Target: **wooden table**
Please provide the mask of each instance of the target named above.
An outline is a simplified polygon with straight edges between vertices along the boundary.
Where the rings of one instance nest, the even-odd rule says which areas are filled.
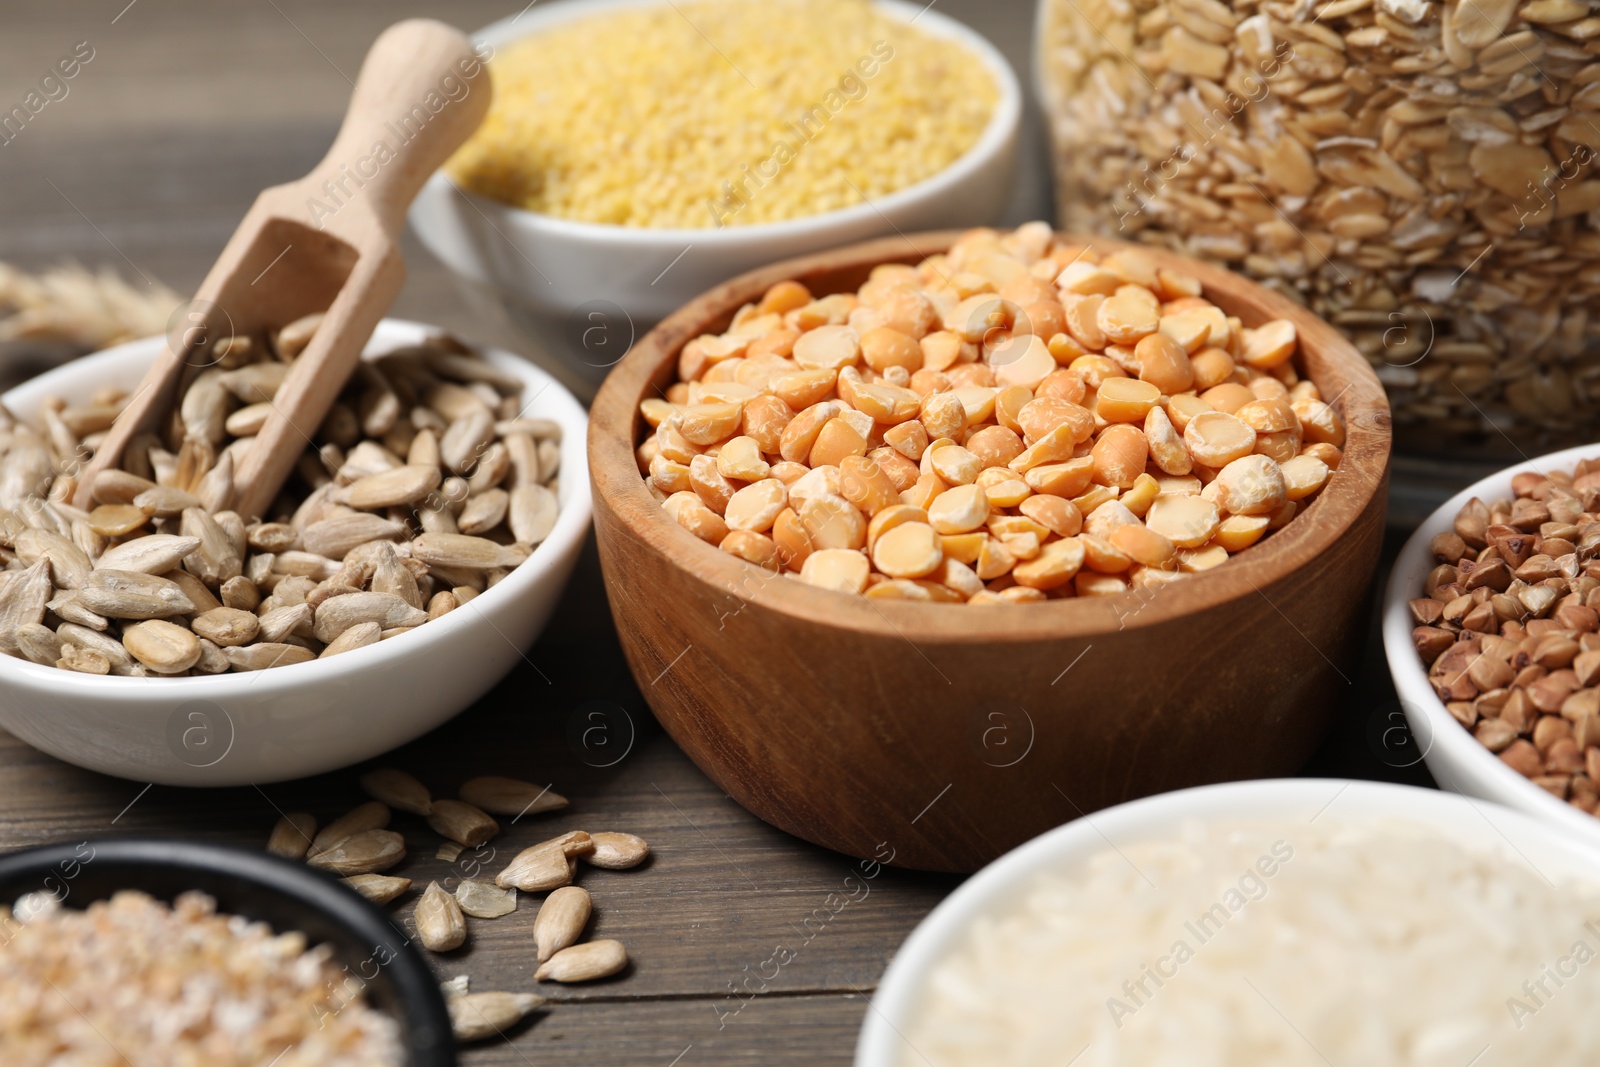
[[[597,899],[593,934],[625,941],[636,963],[616,981],[545,991],[559,1002],[508,1036],[465,1052],[468,1066],[806,1064],[847,1062],[871,993],[896,946],[959,879],[887,869],[862,886],[856,862],[792,839],[752,818],[714,787],[660,731],[622,662],[591,545],[552,626],[519,669],[461,718],[381,761],[413,771],[443,796],[474,774],[508,774],[550,783],[574,802],[567,812],[524,819],[492,843],[500,856],[568,828],[628,830],[648,838],[656,852],[649,866],[630,872],[586,871],[583,881]],[[68,257],[191,290],[259,188],[304,174],[330,141],[362,53],[383,24],[409,15],[438,14],[468,29],[504,16],[515,6],[474,0],[450,4],[260,0],[223,6],[189,0],[0,4],[0,110],[7,110],[61,56],[86,39],[95,51],[64,99],[49,104],[0,155],[0,259],[36,270]],[[61,764],[0,733],[0,849],[114,834],[167,834],[260,845],[280,811],[309,810],[328,820],[362,800],[352,771],[264,787],[200,792],[111,779]],[[1394,726],[1397,707],[1374,632],[1361,673],[1351,681],[1348,712],[1307,772],[1428,783]],[[470,973],[474,989],[533,989],[532,907],[499,920],[474,922],[468,947],[436,960],[441,977]],[[525,341],[466,315],[442,269],[411,240],[409,282],[394,312],[526,351]],[[1032,4],[1026,0],[944,0],[939,9],[980,27],[1026,71]],[[473,875],[471,851],[450,864],[433,856],[437,839],[417,819],[400,815],[413,854],[400,873],[422,882]],[[1011,222],[1047,212],[1041,151],[1031,142],[1017,184]]]

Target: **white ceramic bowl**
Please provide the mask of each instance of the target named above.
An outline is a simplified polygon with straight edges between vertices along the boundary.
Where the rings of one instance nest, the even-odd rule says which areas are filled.
[[[453,272],[466,300],[481,314],[505,316],[544,350],[535,357],[583,398],[590,399],[608,369],[657,321],[717,283],[765,264],[878,236],[996,223],[1003,214],[1012,183],[1023,100],[1018,80],[1006,60],[981,34],[919,1],[876,0],[886,13],[930,35],[954,39],[985,64],[996,80],[1000,97],[989,125],[969,151],[938,175],[865,204],[786,222],[698,229],[651,229],[573,221],[528,211],[460,190],[442,171],[432,176],[415,201],[409,218],[422,243]],[[604,11],[658,4],[664,0],[596,0],[540,5],[478,31],[473,39],[497,49],[516,39]]]
[[[1412,734],[1423,752],[1430,773],[1442,787],[1464,794],[1491,800],[1550,821],[1555,825],[1600,843],[1600,819],[1571,806],[1529,781],[1480,744],[1447,710],[1428,682],[1427,673],[1410,640],[1414,627],[1407,604],[1420,595],[1426,576],[1435,564],[1429,546],[1435,535],[1453,528],[1455,514],[1474,496],[1486,502],[1514,497],[1510,482],[1519,473],[1570,470],[1582,459],[1600,457],[1600,445],[1586,445],[1548,454],[1505,469],[1468,487],[1447,501],[1418,527],[1403,547],[1393,567],[1386,590],[1383,620],[1383,638],[1390,671]]]
[[[558,521],[549,537],[505,579],[461,608],[410,633],[332,658],[256,672],[166,679],[90,676],[0,656],[0,726],[47,754],[89,769],[143,782],[198,786],[230,786],[302,777],[353,764],[406,743],[466,709],[514,667],[541,631],[563,590],[591,524],[591,502],[585,443],[588,416],[568,391],[524,359],[490,349],[485,358],[524,381],[528,416],[559,421],[563,430]],[[65,365],[6,393],[0,402],[25,419],[47,394],[80,401],[102,386],[134,387],[166,339],[159,337],[131,342]],[[368,355],[416,343],[430,330],[421,324],[385,319],[375,332]]]
[[[1120,849],[1149,839],[1169,837],[1177,826],[1188,820],[1211,823],[1260,818],[1282,821],[1335,817],[1346,822],[1398,819],[1435,828],[1466,847],[1489,849],[1506,856],[1506,862],[1527,864],[1550,878],[1600,878],[1600,854],[1544,823],[1502,807],[1438,791],[1374,782],[1315,779],[1276,779],[1212,785],[1164,794],[1116,806],[1056,828],[1001,857],[965,882],[921,922],[896,953],[873,998],[858,1041],[854,1067],[898,1067],[923,1060],[907,1054],[904,1032],[916,1017],[930,971],[963,943],[980,917],[1005,911],[1029,891],[1033,879],[1044,872],[1070,869],[1109,846]],[[1114,927],[1120,917],[1106,914],[1103,921]],[[1074,1052],[1064,1048],[1063,1064]]]

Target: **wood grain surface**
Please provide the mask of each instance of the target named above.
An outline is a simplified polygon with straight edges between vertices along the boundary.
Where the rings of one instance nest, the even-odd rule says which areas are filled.
[[[646,836],[657,850],[648,866],[629,872],[585,871],[597,908],[595,932],[624,939],[636,960],[629,972],[602,984],[553,991],[558,1002],[503,1040],[466,1049],[465,1067],[810,1065],[848,1063],[867,1000],[897,944],[958,879],[883,870],[862,897],[856,861],[799,841],[754,819],[700,773],[653,721],[621,655],[593,548],[585,554],[552,627],[516,672],[461,718],[384,760],[420,775],[442,796],[475,773],[514,773],[550,783],[573,800],[570,810],[509,825],[493,847],[513,850],[567,828],[628,830]],[[78,41],[91,41],[96,56],[14,141],[0,146],[0,260],[37,270],[69,258],[193,291],[260,189],[307,173],[333,138],[361,58],[381,28],[404,17],[432,16],[469,30],[516,12],[520,2],[318,0],[0,0],[0,108],[9,109]],[[169,834],[261,845],[280,810],[309,809],[326,821],[362,800],[352,771],[257,790],[193,791],[110,779],[61,764],[0,733],[0,850],[109,834]],[[1427,783],[1404,746],[1377,742],[1398,710],[1371,627],[1361,672],[1339,685],[1344,711],[1307,772]],[[475,989],[532,989],[532,907],[502,919],[474,923],[468,946],[437,961],[441,978],[469,972]],[[468,315],[442,269],[407,237],[408,279],[395,313],[527,352],[527,344],[499,324]],[[1026,73],[1032,0],[940,0],[939,10],[979,27]],[[412,817],[395,817],[413,851],[401,872],[412,878],[458,878],[471,871],[433,859],[437,839]],[[1046,213],[1043,153],[1028,141],[1010,222]],[[780,944],[796,953],[781,969],[768,962]]]

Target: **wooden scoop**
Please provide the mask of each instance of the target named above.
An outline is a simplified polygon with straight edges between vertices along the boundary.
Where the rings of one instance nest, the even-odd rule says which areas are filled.
[[[484,66],[465,35],[437,21],[404,20],[382,32],[366,58],[339,134],[322,163],[301,180],[262,191],[188,306],[187,320],[169,328],[168,344],[82,474],[73,503],[91,509],[94,475],[119,464],[130,439],[143,432],[159,432],[193,376],[217,361],[213,343],[231,334],[254,334],[323,310],[327,314],[275,397],[272,413],[236,471],[233,509],[249,522],[264,515],[356,367],[365,344],[402,286],[405,272],[399,242],[407,209],[421,185],[483,120],[493,91]]]

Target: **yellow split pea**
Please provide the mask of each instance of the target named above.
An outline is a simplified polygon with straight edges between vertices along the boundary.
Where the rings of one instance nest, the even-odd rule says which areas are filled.
[[[881,197],[931,177],[952,164],[975,144],[993,114],[999,89],[980,59],[962,46],[889,17],[864,0],[704,0],[598,14],[508,44],[489,64],[495,98],[484,124],[447,166],[454,179],[469,190],[534,211],[575,220],[636,227],[699,228],[773,222],[821,213]]]

